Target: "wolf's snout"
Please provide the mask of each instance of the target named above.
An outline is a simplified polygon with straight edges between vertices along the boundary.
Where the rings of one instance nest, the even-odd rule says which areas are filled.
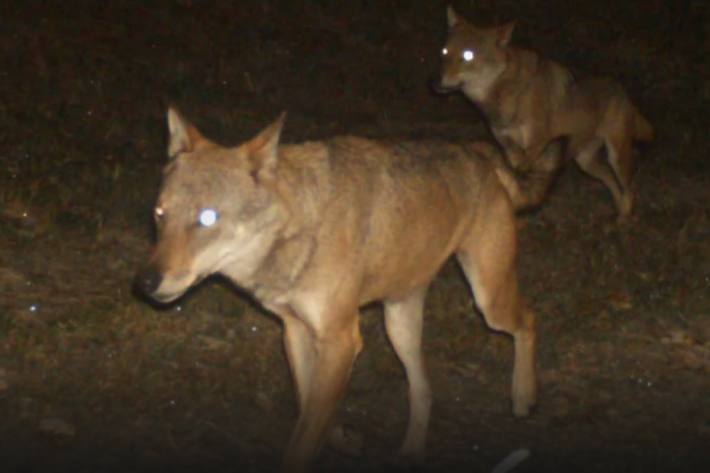
[[[458,91],[459,87],[452,87],[443,85],[441,77],[436,75],[430,77],[429,82],[429,86],[432,91],[437,94],[445,94],[453,92]]]
[[[139,289],[147,295],[151,295],[156,292],[161,283],[163,278],[161,274],[154,269],[149,267],[144,269],[137,274],[136,278],[136,282]]]

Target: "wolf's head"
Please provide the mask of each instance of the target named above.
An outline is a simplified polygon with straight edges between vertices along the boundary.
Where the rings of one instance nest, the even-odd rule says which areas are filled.
[[[284,209],[273,190],[278,154],[279,137],[285,117],[285,113],[254,138],[234,148],[226,148],[209,141],[174,109],[169,109],[167,116],[170,136],[168,150],[170,160],[164,170],[163,184],[154,209],[157,239],[148,263],[137,275],[137,285],[148,295],[159,302],[169,302],[178,298],[191,286],[205,277],[229,267],[230,274],[248,278],[259,266],[275,240],[284,220]]]
[[[461,90],[470,98],[474,100],[484,100],[490,87],[506,67],[506,50],[514,27],[513,23],[491,28],[478,28],[457,15],[453,8],[449,6],[447,12],[448,25],[449,29],[447,41],[441,51],[442,67],[439,81],[434,83],[434,89],[440,93],[444,93]]]

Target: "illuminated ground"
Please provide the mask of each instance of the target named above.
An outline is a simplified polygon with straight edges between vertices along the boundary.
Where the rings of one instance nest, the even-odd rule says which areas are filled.
[[[131,289],[132,274],[146,255],[151,236],[150,213],[165,156],[164,104],[174,102],[210,136],[230,145],[250,136],[286,108],[290,112],[283,139],[295,141],[348,133],[391,138],[488,138],[478,114],[462,97],[434,97],[425,84],[437,68],[437,53],[444,36],[444,3],[428,2],[238,2],[184,1],[39,4],[15,2],[6,8],[0,30],[0,470],[8,472],[271,471],[276,465],[297,413],[276,322],[220,281],[206,282],[177,305],[158,311],[136,298]],[[707,7],[699,2],[589,2],[481,1],[475,10],[485,19],[520,18],[515,41],[536,47],[572,67],[617,78],[656,127],[658,139],[638,155],[638,208],[631,226],[617,227],[608,191],[569,165],[542,210],[520,218],[520,269],[523,289],[540,319],[540,404],[531,419],[514,421],[508,410],[511,340],[489,332],[475,312],[457,267],[448,264],[433,287],[427,304],[426,348],[435,394],[428,458],[420,471],[489,471],[511,451],[526,447],[532,454],[515,472],[701,471],[710,464],[710,181],[708,125]],[[363,311],[364,348],[338,419],[365,441],[361,456],[351,457],[325,449],[317,466],[323,471],[385,470],[406,426],[406,386],[400,366],[386,340],[378,306]],[[474,12],[467,2],[459,2],[465,15]]]

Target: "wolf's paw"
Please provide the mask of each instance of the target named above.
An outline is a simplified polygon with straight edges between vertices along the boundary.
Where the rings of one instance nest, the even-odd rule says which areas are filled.
[[[528,417],[535,406],[535,402],[515,403],[513,407],[513,415],[517,418],[521,418]]]
[[[529,416],[536,404],[536,391],[533,385],[513,397],[513,404],[512,409],[514,417],[520,418]]]
[[[631,220],[631,216],[633,208],[633,197],[632,193],[628,191],[622,195],[617,204],[617,213],[618,211],[617,222],[619,224],[623,224],[627,223]]]

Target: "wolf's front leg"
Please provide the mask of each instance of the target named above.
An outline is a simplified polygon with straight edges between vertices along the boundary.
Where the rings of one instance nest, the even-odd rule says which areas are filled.
[[[355,311],[344,319],[340,316],[336,322],[325,326],[321,325],[314,329],[314,356],[312,360],[313,365],[309,369],[309,387],[302,390],[305,396],[301,403],[301,409],[298,420],[285,454],[282,471],[290,473],[299,473],[307,471],[315,456],[322,446],[338,404],[343,394],[350,375],[353,363],[362,346],[358,323],[357,311]]]
[[[284,324],[284,346],[293,378],[297,396],[299,412],[303,412],[305,405],[310,393],[312,374],[316,355],[314,338],[311,330],[303,321],[299,319],[291,312],[280,314]]]
[[[540,143],[524,150],[516,146],[506,150],[506,157],[515,171],[509,170],[502,166],[498,166],[496,170],[499,179],[506,189],[516,210],[522,210],[534,208],[541,204],[545,198],[550,187],[562,164],[562,144],[557,140],[549,143]]]

